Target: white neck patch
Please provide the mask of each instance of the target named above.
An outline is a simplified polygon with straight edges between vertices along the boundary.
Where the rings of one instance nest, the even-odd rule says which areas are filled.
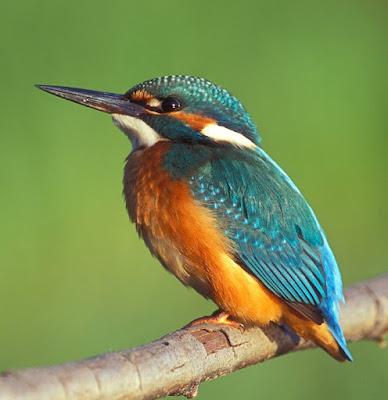
[[[157,132],[142,120],[135,117],[122,114],[112,114],[112,119],[115,125],[128,136],[132,144],[132,151],[142,147],[150,147],[159,141],[163,140],[167,140],[159,135]],[[206,125],[200,133],[216,141],[230,143],[240,147],[253,148],[257,147],[255,143],[240,133],[214,123]]]
[[[214,123],[206,125],[202,130],[201,133],[206,136],[220,142],[224,141],[235,145],[240,147],[255,148],[257,147],[255,143],[240,133]]]
[[[135,117],[122,114],[112,114],[112,119],[115,125],[126,134],[129,138],[132,144],[132,150],[135,150],[141,147],[150,147],[160,140],[165,140],[153,129],[150,126],[140,119]]]

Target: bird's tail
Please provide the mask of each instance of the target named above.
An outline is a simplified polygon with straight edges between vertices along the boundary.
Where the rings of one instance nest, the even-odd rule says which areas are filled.
[[[317,345],[338,361],[344,362],[345,361],[352,361],[352,357],[347,345],[341,329],[339,325],[336,321],[328,321],[321,324],[318,324],[293,313],[289,313],[285,318],[285,322],[299,335],[305,339],[313,341]]]
[[[326,322],[320,325],[316,325],[312,331],[311,339],[319,346],[325,350],[329,354],[337,360],[342,362],[345,361],[352,361],[352,357],[347,345],[341,329],[337,330],[337,332],[330,328]]]
[[[349,349],[348,349],[345,337],[341,328],[338,321],[337,312],[333,313],[329,313],[326,319],[327,321],[327,326],[329,331],[332,335],[337,344],[339,349],[342,354],[344,361],[353,361],[353,359]]]

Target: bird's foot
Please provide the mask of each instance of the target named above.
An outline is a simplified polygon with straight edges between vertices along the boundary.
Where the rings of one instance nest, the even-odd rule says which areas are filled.
[[[211,315],[198,318],[192,321],[184,327],[191,327],[203,324],[226,325],[240,330],[244,330],[244,325],[237,321],[233,320],[227,312],[221,310],[217,310]]]

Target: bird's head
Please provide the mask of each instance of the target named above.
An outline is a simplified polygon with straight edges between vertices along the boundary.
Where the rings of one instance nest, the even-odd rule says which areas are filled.
[[[255,125],[240,101],[225,90],[205,79],[191,76],[176,75],[157,78],[146,81],[131,88],[124,94],[116,94],[82,89],[57,86],[37,85],[40,89],[69,100],[104,112],[110,113],[115,124],[128,135],[135,149],[148,147],[160,140],[169,140],[174,142],[214,144],[219,143],[224,143],[242,147],[254,147],[259,144],[260,140],[259,134]]]

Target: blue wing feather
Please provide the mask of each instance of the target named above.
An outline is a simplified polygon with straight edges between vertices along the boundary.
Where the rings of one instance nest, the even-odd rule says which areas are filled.
[[[313,212],[292,181],[262,149],[258,148],[253,151],[235,149],[222,151],[214,150],[210,159],[205,162],[191,174],[190,181],[193,194],[197,199],[216,213],[221,226],[233,244],[237,257],[248,271],[261,280],[268,289],[288,302],[313,307],[321,314],[328,324],[333,334],[347,356],[351,358],[338,321],[338,302],[343,299],[341,278],[338,267],[324,234]]]
[[[299,192],[289,179],[260,148],[256,152],[242,158],[218,157],[208,162],[192,176],[191,185],[196,198],[215,211],[224,225],[226,234],[233,243],[237,254],[251,272],[261,280],[268,288],[289,301],[299,302],[312,305],[319,305],[327,295],[325,270],[322,264],[320,251],[324,244],[324,236],[311,210]]]

